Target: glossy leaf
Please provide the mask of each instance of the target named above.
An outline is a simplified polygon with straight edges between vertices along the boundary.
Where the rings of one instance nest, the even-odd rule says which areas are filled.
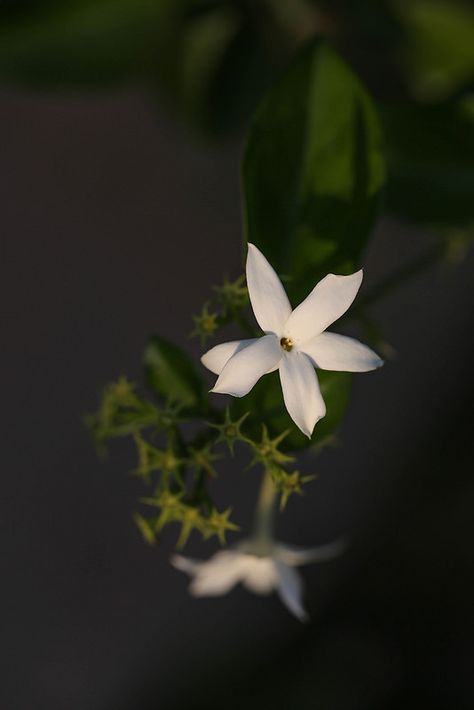
[[[281,80],[263,101],[250,128],[243,164],[243,187],[246,238],[259,246],[282,276],[291,274],[291,281],[285,283],[291,298],[298,303],[320,278],[329,272],[348,273],[360,265],[361,253],[371,232],[378,211],[385,175],[381,133],[372,102],[358,80],[334,51],[322,42],[313,42],[300,53]]]
[[[202,379],[196,369],[193,361],[176,345],[158,336],[153,336],[149,341],[144,354],[145,381],[148,387],[160,398],[171,405],[177,405],[186,413],[200,414],[205,413],[207,398]]]

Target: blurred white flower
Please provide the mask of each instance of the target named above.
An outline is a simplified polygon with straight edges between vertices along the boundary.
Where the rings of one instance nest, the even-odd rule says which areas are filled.
[[[272,542],[263,546],[256,541],[248,540],[232,550],[220,551],[206,561],[192,560],[176,554],[171,560],[173,566],[191,576],[190,593],[195,597],[225,595],[240,581],[249,591],[264,595],[276,590],[283,604],[301,621],[305,621],[309,618],[302,604],[302,596],[303,588],[301,574],[293,568],[298,566],[332,559],[343,550],[343,542],[337,542],[314,548],[298,548]]]
[[[353,302],[362,281],[362,270],[346,277],[329,274],[318,283],[304,301],[294,311],[276,273],[264,256],[253,244],[249,244],[246,271],[250,300],[257,322],[266,334],[262,337],[219,344],[203,355],[202,364],[219,376],[212,392],[229,394],[238,397],[246,395],[263,375],[278,369],[286,408],[295,423],[306,436],[311,437],[316,422],[326,414],[326,407],[322,397],[314,367],[332,371],[366,372],[380,367],[383,363],[376,353],[355,339],[325,331],[327,327],[344,314]]]

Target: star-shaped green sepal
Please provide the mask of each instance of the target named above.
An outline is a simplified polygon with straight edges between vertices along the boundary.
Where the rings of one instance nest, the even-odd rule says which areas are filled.
[[[249,415],[247,411],[243,416],[236,420],[231,419],[229,407],[227,407],[225,413],[224,421],[220,424],[210,423],[210,426],[219,432],[215,443],[218,443],[222,441],[226,442],[231,454],[234,455],[234,445],[236,441],[248,441],[244,434],[242,434],[241,428],[243,423]]]

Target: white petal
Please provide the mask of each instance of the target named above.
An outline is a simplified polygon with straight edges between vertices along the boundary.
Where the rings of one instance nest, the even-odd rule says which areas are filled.
[[[301,346],[302,351],[306,353],[317,367],[327,370],[353,372],[365,372],[379,368],[383,365],[383,360],[371,349],[357,340],[346,336],[328,332],[323,332]]]
[[[172,560],[172,564],[177,568],[188,573],[192,576],[190,591],[194,596],[217,596],[225,594],[241,580],[245,564],[245,555],[232,551],[221,551],[207,561],[198,562],[176,555]]]
[[[319,282],[307,297],[293,312],[285,325],[284,334],[298,344],[306,342],[315,336],[321,333],[332,323],[343,315],[353,302],[361,284],[363,272],[361,270],[351,275],[345,276],[329,274]]]
[[[212,348],[201,357],[201,361],[203,365],[215,374],[219,375],[230,358],[237,352],[239,352],[256,340],[257,339],[244,339],[220,344]]]
[[[267,594],[277,587],[278,579],[277,569],[273,560],[271,557],[259,557],[252,555],[247,555],[243,580],[243,584],[252,592],[258,594]]]
[[[231,357],[222,371],[214,387],[212,392],[229,394],[238,397],[246,395],[252,388],[261,376],[274,369],[280,360],[283,352],[278,340],[274,335],[270,334],[257,339],[252,343]]]
[[[281,600],[289,610],[292,613],[301,621],[307,621],[308,617],[307,613],[303,607],[301,599],[302,595],[302,580],[298,572],[280,561],[276,561],[278,573],[278,593]]]
[[[275,549],[275,556],[289,566],[296,566],[326,561],[334,558],[343,552],[346,546],[343,540],[339,540],[332,543],[312,548],[307,548],[284,545],[278,545]]]
[[[184,556],[178,555],[173,555],[170,561],[173,566],[177,569],[186,573],[190,575],[194,574],[196,570],[202,563],[201,561],[183,557]]]
[[[306,436],[310,437],[317,421],[326,415],[326,407],[320,391],[317,376],[311,361],[303,352],[294,351],[284,355],[279,365],[280,377],[285,404],[289,414],[295,423]]]
[[[246,269],[247,283],[251,304],[257,321],[264,332],[273,333],[279,337],[282,333],[282,328],[290,315],[292,309],[285,291],[275,271],[257,247],[249,243]]]

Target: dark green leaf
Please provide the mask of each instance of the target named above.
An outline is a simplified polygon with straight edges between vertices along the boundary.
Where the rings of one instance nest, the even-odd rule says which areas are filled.
[[[447,98],[451,94],[474,78],[474,9],[469,0],[395,0],[391,6],[397,12],[405,29],[407,36],[404,58],[406,64],[408,81],[414,91],[418,96],[432,100]]]
[[[459,101],[432,106],[402,105],[386,106],[382,112],[386,134],[389,169],[388,207],[396,213],[426,223],[453,226],[464,226],[472,222],[474,215],[473,203],[474,189],[474,114],[468,101]]]
[[[290,296],[299,301],[329,271],[347,273],[359,266],[361,253],[371,232],[378,209],[385,175],[381,134],[377,118],[370,99],[357,79],[332,49],[322,42],[315,42],[305,48],[292,64],[282,79],[267,96],[258,110],[251,126],[243,163],[243,188],[245,204],[246,238],[260,247],[277,271],[291,278],[287,285]]]
[[[264,3],[249,4],[225,0],[218,0],[213,3],[197,3],[193,11],[184,12],[177,17],[160,56],[159,78],[173,104],[185,118],[204,132],[217,135],[239,127],[247,121],[262,95],[287,55],[287,50],[277,43],[278,51],[270,51],[264,39],[265,32],[272,31],[268,26]],[[190,7],[194,0],[185,0]]]
[[[163,38],[169,30],[169,23],[174,6],[182,4],[169,0],[72,0],[65,3],[49,1],[40,8],[31,8],[22,13],[11,14],[0,24],[0,78],[55,87],[96,86],[154,72],[157,57]]]
[[[158,336],[153,336],[149,341],[144,354],[144,363],[146,383],[156,395],[170,404],[180,406],[185,413],[206,413],[207,399],[203,382],[194,365],[193,361],[176,345]]]
[[[289,434],[281,444],[281,448],[287,451],[293,451],[315,445],[320,445],[327,442],[333,437],[343,418],[350,394],[352,378],[351,374],[340,372],[333,372],[318,370],[317,374],[327,409],[327,415],[317,423],[311,440],[302,434],[293,422],[285,409],[278,373],[272,373],[262,378],[248,395],[240,400],[235,400],[232,404],[231,410],[233,414],[250,411],[252,415],[246,421],[244,427],[245,433],[258,441],[261,435],[262,424],[266,424],[271,436],[275,436],[289,429]]]

